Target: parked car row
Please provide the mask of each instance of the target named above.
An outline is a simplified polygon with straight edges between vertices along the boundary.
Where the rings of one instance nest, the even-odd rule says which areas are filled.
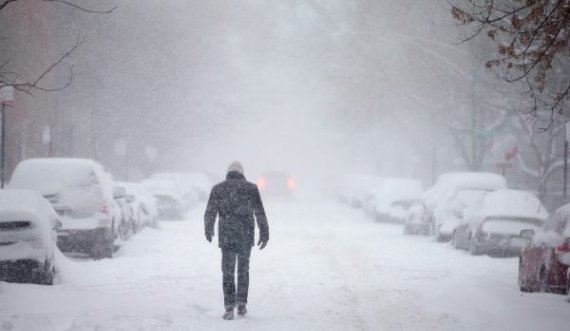
[[[170,197],[179,191],[168,189],[154,190],[155,186],[145,184],[154,183],[154,180],[143,183],[117,182],[97,161],[86,159],[47,158],[25,160],[18,164],[12,175],[7,189],[0,190],[0,280],[16,282],[31,282],[43,284],[52,284],[56,272],[55,253],[58,248],[64,252],[85,254],[95,259],[112,258],[118,244],[128,239],[146,226],[157,227],[159,219],[184,219],[184,213],[192,204],[187,203],[181,198],[174,203]],[[161,181],[165,186],[172,187],[174,179],[165,178]]]
[[[570,293],[570,205],[564,206],[550,215],[541,202],[532,192],[508,189],[506,180],[500,175],[489,173],[458,172],[445,174],[439,177],[435,184],[422,193],[418,193],[414,200],[406,210],[403,233],[408,235],[413,234],[432,236],[439,242],[450,242],[454,248],[468,251],[471,255],[512,256],[519,256],[519,274],[518,281],[521,291],[535,291],[561,293]],[[342,201],[363,209],[376,220],[394,220],[379,216],[378,200],[391,201],[384,196],[397,196],[403,191],[411,191],[405,180],[386,185],[386,180],[369,176],[374,179],[363,185],[358,181],[352,181],[350,189],[343,189],[345,196],[337,195]],[[364,176],[359,176],[362,181],[366,180]]]
[[[361,175],[350,175],[334,185],[334,195],[342,202],[346,203],[354,207],[361,208],[371,217],[380,222],[404,223],[408,219],[411,206],[419,197],[422,192],[422,184],[417,180],[405,178],[389,178]]]

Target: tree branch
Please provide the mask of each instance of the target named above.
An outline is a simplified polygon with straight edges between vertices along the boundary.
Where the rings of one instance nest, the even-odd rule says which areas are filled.
[[[109,14],[116,10],[118,6],[115,6],[107,10],[100,11],[98,10],[89,9],[78,5],[68,1],[62,0],[41,0],[43,1],[60,3],[88,13],[99,14]],[[11,0],[14,1],[18,1],[16,0]]]
[[[5,0],[4,2],[0,4],[0,11],[6,7],[8,5],[13,2],[20,1],[18,0]]]

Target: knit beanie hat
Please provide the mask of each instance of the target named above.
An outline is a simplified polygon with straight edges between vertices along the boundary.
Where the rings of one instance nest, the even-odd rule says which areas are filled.
[[[230,172],[237,172],[243,175],[244,175],[244,170],[242,164],[238,161],[233,161],[229,166],[227,170],[228,174]]]

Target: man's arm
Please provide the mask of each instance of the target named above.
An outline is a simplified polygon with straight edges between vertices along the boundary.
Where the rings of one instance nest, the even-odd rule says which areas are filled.
[[[267,218],[265,212],[261,198],[260,193],[256,185],[253,194],[254,195],[253,199],[254,203],[254,212],[257,224],[259,228],[260,235],[260,239],[257,245],[261,245],[260,249],[265,248],[269,239],[269,230]]]
[[[204,227],[206,239],[211,242],[215,232],[214,229],[215,224],[218,213],[218,203],[217,194],[214,186],[211,192],[208,201],[204,216]]]

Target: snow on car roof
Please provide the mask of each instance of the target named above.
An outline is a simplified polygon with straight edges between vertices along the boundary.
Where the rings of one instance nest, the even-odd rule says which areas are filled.
[[[490,216],[504,216],[526,218],[535,218],[544,220],[548,217],[548,213],[538,198],[533,193],[525,191],[508,189],[502,189],[490,193],[485,196],[479,209],[473,212],[485,217]]]
[[[147,179],[142,181],[143,186],[150,192],[154,195],[159,195],[163,194],[172,196],[180,200],[181,200],[181,196],[179,188],[175,184],[175,183],[169,180]]]
[[[422,200],[432,204],[435,201],[451,199],[455,195],[457,191],[465,189],[495,190],[508,188],[507,187],[506,179],[502,176],[497,174],[484,172],[454,172],[441,175],[433,186],[422,195]]]
[[[42,159],[30,159],[20,162],[16,168],[10,182],[10,187],[15,188],[29,188],[44,194],[53,194],[61,191],[61,189],[69,185],[76,185],[83,182],[89,178],[100,167],[95,161],[88,159],[60,158],[46,158]],[[101,167],[100,171],[103,171]]]
[[[37,222],[45,217],[46,211],[51,212],[51,210],[47,208],[47,204],[43,197],[36,192],[31,190],[9,189],[0,190],[0,222],[18,220],[23,217],[28,217],[27,221]]]

